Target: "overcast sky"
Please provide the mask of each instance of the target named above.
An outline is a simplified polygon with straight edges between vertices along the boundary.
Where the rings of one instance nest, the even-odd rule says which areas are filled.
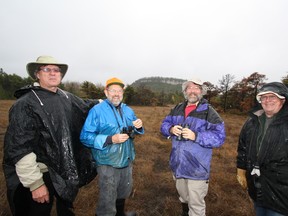
[[[191,77],[198,77],[215,85],[219,84],[219,80],[226,74],[231,74],[235,76],[235,80],[239,81],[255,72],[266,75],[269,81],[278,81],[288,73],[288,0],[282,0],[80,0],[0,0],[0,67],[8,74],[16,74],[22,77],[27,77],[26,64],[35,61],[39,55],[53,55],[58,61],[69,64],[69,69],[63,81],[88,81],[98,84],[104,84],[108,78],[115,76],[130,84],[140,78],[154,76],[172,77],[184,79]]]

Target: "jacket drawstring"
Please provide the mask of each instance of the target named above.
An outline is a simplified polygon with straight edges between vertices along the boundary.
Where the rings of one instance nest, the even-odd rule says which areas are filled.
[[[36,97],[39,101],[41,106],[43,106],[44,105],[41,100],[33,89],[32,90],[32,91]]]
[[[42,106],[44,105],[39,97],[33,89],[30,90],[34,93],[34,94],[40,103],[41,107]],[[69,98],[65,91],[61,90],[63,89],[58,88],[65,96],[67,99]],[[36,86],[38,85],[33,85]]]
[[[65,91],[61,90],[63,89],[58,88],[58,90],[59,90],[65,95],[67,99],[69,98]]]

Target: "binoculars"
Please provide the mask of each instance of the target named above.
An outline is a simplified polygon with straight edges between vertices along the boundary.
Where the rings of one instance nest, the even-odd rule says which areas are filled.
[[[188,139],[182,137],[182,134],[179,134],[181,135],[177,136],[176,140],[181,141],[187,141]],[[185,128],[189,128],[189,124],[185,123],[180,125],[182,126],[180,127]]]
[[[134,127],[133,126],[129,126],[127,127],[123,127],[121,133],[122,134],[126,134],[130,137],[128,138],[134,139],[135,138]]]

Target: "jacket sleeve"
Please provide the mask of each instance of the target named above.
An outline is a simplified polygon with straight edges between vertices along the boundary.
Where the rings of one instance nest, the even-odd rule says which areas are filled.
[[[200,129],[200,130],[195,132],[196,134],[196,138],[195,142],[196,142],[200,145],[207,148],[214,148],[219,147],[223,145],[226,137],[225,128],[224,122],[216,111],[211,107],[210,106],[208,113],[207,120],[205,128]]]
[[[93,107],[89,112],[89,113],[86,119],[80,135],[80,140],[84,145],[88,147],[97,149],[101,150],[105,148],[105,143],[108,136],[108,135],[99,134],[99,127],[100,127],[99,123],[99,119],[97,115],[97,113]]]
[[[33,147],[37,141],[37,124],[35,120],[36,116],[34,116],[32,109],[22,101],[17,101],[10,110],[9,115],[9,124],[7,130],[5,134],[4,147],[4,156],[5,162],[13,166],[22,158],[29,153],[33,152]]]
[[[75,106],[77,110],[81,110],[85,116],[85,118],[91,108],[96,105],[102,101],[101,99],[86,99],[84,100],[68,92],[66,93],[72,98],[72,102],[73,106]]]
[[[43,178],[42,177],[43,175],[36,161],[36,155],[33,153],[29,153],[31,154],[26,155],[17,162],[15,166],[16,168],[16,172],[18,176],[20,181],[23,185],[24,187],[29,188],[30,188],[30,192],[38,188],[42,185],[44,184]]]
[[[144,133],[144,127],[142,127],[138,129],[135,128],[134,131],[137,135],[138,134],[143,135]]]
[[[144,134],[144,128],[142,125],[142,127],[138,129],[134,128],[134,130],[135,134],[139,134],[140,135]],[[134,121],[138,119],[134,111],[129,107],[127,107],[130,111],[132,117],[132,121]]]
[[[171,136],[170,129],[170,128],[174,126],[172,123],[172,117],[173,116],[170,115],[166,116],[162,122],[161,127],[160,129],[162,134],[163,134],[163,136],[167,137]]]
[[[248,119],[243,126],[240,133],[238,142],[237,155],[237,168],[243,169],[246,170],[247,151],[247,131],[249,127],[250,122],[251,124],[251,119]]]
[[[168,138],[172,135],[170,132],[171,127],[175,126],[176,125],[181,124],[184,120],[184,113],[185,112],[181,113],[184,108],[183,108],[185,104],[184,103],[181,103],[177,104],[163,120],[161,125],[160,130],[163,135],[164,136]]]

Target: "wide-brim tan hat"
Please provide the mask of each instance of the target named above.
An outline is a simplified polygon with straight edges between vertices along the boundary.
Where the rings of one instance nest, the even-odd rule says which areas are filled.
[[[36,61],[37,62],[31,62],[27,64],[26,68],[29,75],[29,76],[35,80],[37,79],[35,74],[38,70],[41,65],[57,65],[61,70],[62,78],[64,77],[68,69],[68,65],[67,64],[59,63],[54,57],[48,56],[39,56]]]

